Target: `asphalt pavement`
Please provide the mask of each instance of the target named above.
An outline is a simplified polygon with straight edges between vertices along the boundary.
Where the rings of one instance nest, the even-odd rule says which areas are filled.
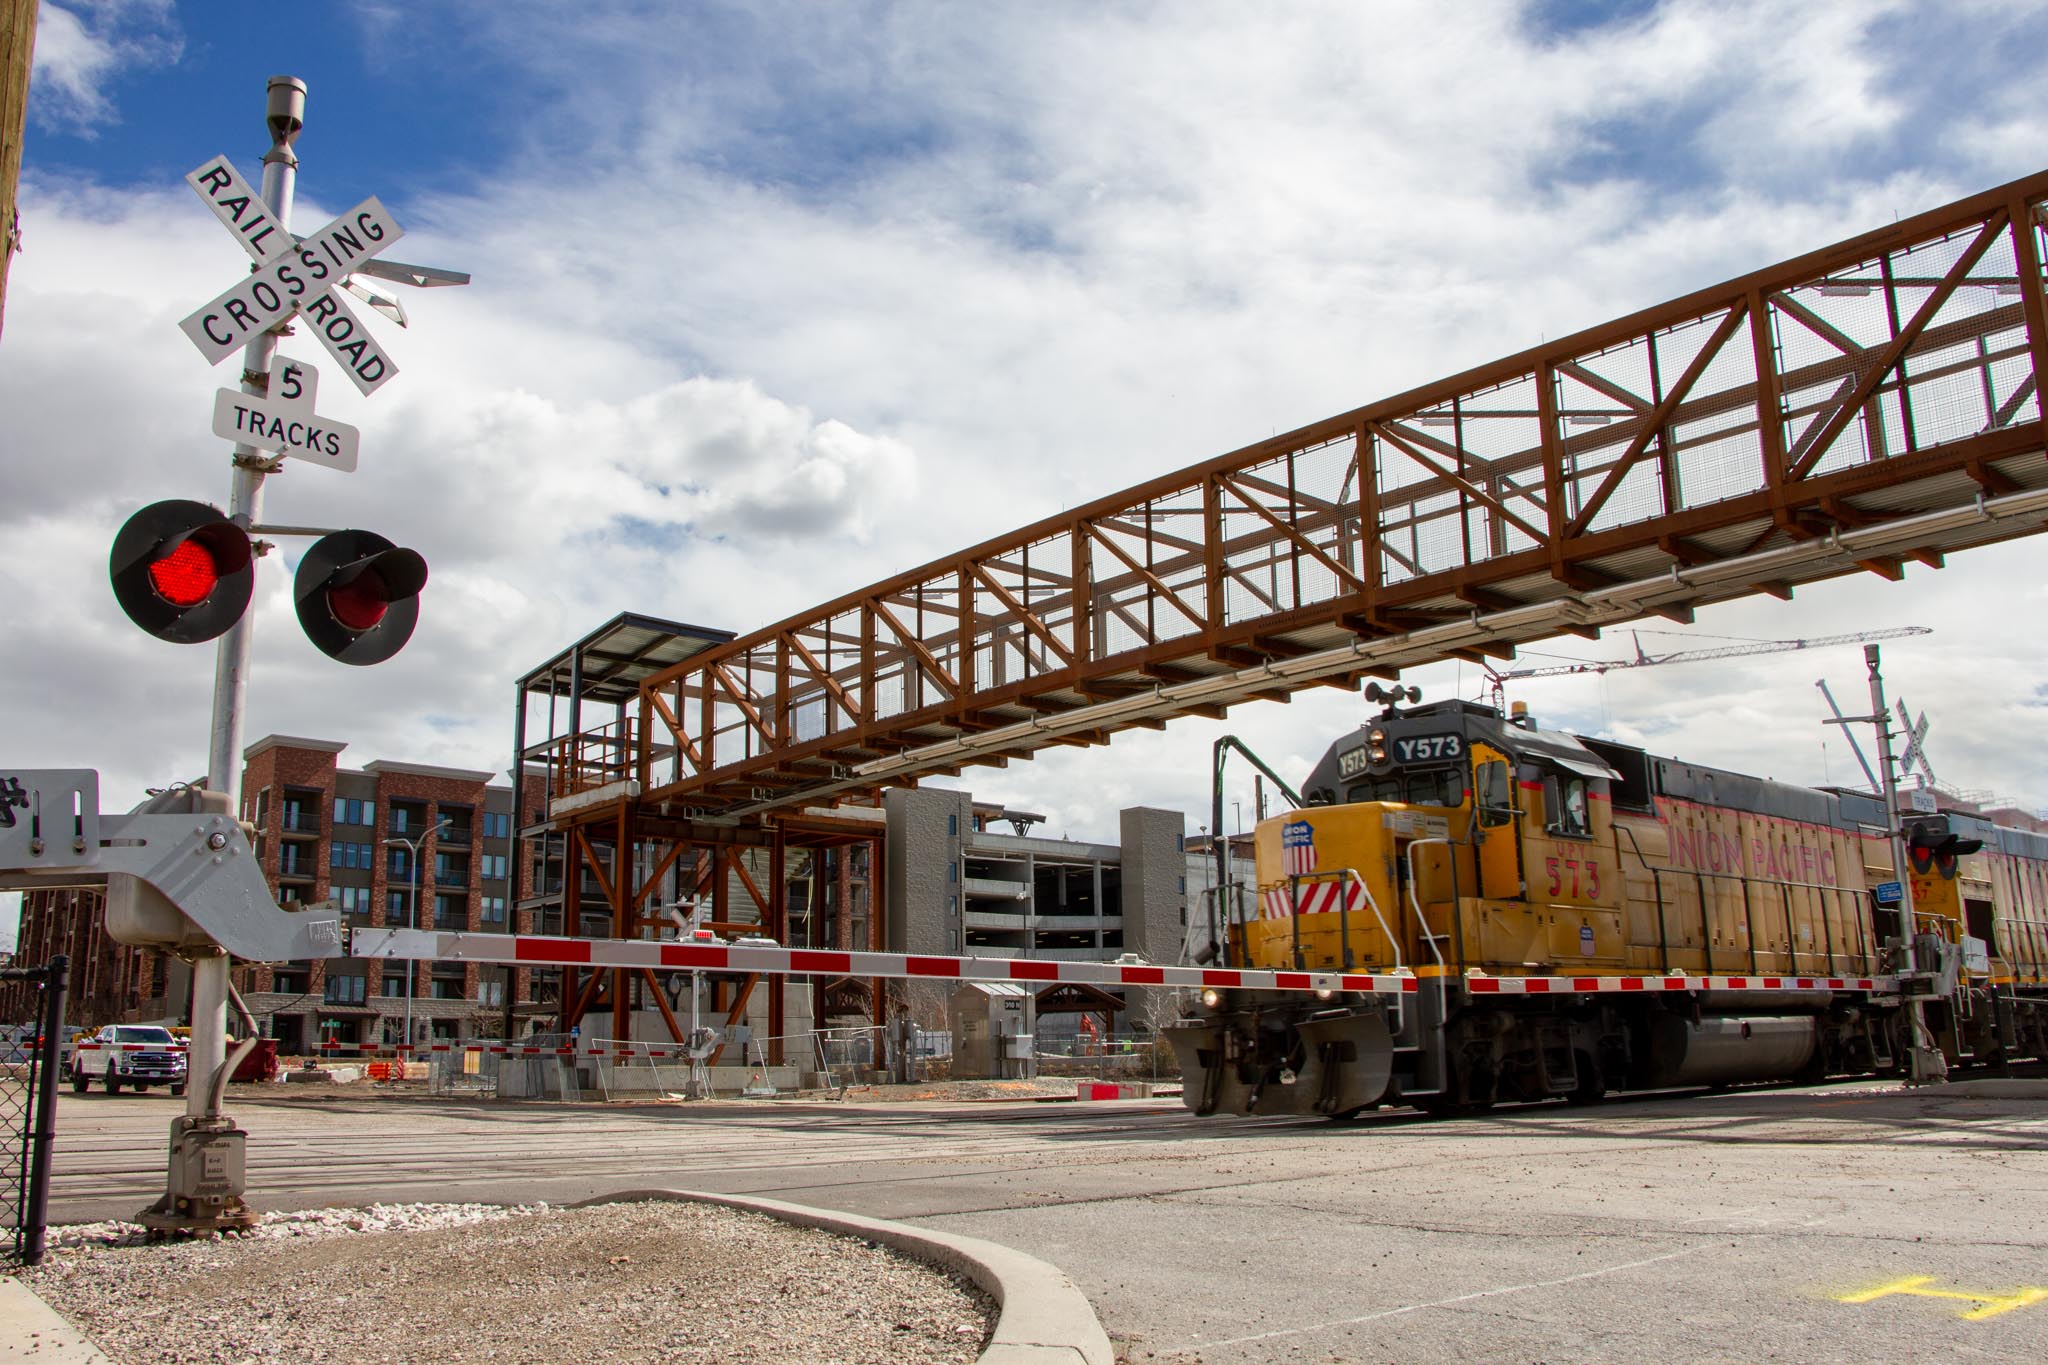
[[[1390,1113],[1362,1121],[1194,1119],[1169,1101],[1092,1104],[803,1102],[563,1106],[352,1094],[236,1093],[228,1107],[249,1132],[249,1196],[268,1208],[397,1200],[569,1201],[652,1184],[763,1196],[987,1239],[1053,1262],[1082,1288],[1128,1359],[1188,1362],[1415,1359],[1864,1361],[1877,1349],[1896,1359],[2038,1358],[2048,1323],[2048,1102],[2038,1085],[2000,1094],[1863,1084],[1632,1099],[1589,1108],[1529,1106],[1451,1122]],[[64,1095],[51,1210],[57,1222],[131,1215],[160,1190],[164,1139],[178,1103],[156,1097]]]

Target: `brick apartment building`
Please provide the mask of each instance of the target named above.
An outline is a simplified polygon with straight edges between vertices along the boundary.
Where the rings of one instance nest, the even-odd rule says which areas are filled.
[[[489,773],[378,759],[353,770],[339,765],[344,742],[270,735],[245,749],[242,818],[255,826],[258,857],[279,904],[330,904],[349,926],[516,932],[521,926],[517,902],[531,894],[531,870],[514,865],[512,791]],[[526,1017],[552,1005],[536,1004],[533,971],[470,963],[402,963],[339,959],[237,966],[234,980],[260,1027],[290,1054],[327,1042],[351,1045],[395,1044],[403,1036],[409,996],[414,1039],[498,1035],[523,1028]],[[103,895],[95,891],[57,890],[24,893],[18,962],[34,965],[61,951],[71,955],[75,1024],[180,1019],[187,1008],[185,969],[161,954],[116,943],[105,935]],[[531,782],[530,822],[539,808],[544,784]]]

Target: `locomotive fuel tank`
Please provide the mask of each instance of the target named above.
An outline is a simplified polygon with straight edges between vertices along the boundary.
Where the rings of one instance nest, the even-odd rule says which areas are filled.
[[[1649,1021],[1649,1068],[1643,1083],[1651,1088],[1740,1083],[1792,1078],[1805,1072],[1814,1064],[1820,1044],[1819,1026],[1814,1016],[1708,1016],[1695,1020],[1669,1013]]]

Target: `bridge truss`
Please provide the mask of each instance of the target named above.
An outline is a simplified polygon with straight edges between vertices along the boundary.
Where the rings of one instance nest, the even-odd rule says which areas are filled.
[[[1898,579],[1911,561],[1939,567],[1948,552],[2039,531],[2048,515],[2048,466],[2039,384],[2048,350],[2048,303],[2043,299],[2045,172],[1153,480],[862,589],[649,674],[611,719],[556,744],[550,785],[563,823],[610,822],[616,846],[709,838],[711,830],[772,825],[809,807],[875,801],[884,787],[1193,715],[1452,657],[1510,658],[1517,643],[1658,615],[1686,621],[1696,606],[1859,571]],[[614,874],[613,905],[637,893]]]

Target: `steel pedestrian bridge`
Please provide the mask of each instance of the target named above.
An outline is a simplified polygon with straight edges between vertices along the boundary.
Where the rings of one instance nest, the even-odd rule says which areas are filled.
[[[2042,279],[2045,172],[1165,476],[897,576],[694,655],[645,679],[615,720],[561,742],[552,796],[629,783],[641,808],[725,818],[873,794],[883,786],[1194,714],[1451,657],[1508,657],[1517,643],[1657,614],[1684,620],[1696,606],[1863,570],[1897,578],[1907,563],[2039,530],[2048,506],[2040,384],[2048,331]]]

